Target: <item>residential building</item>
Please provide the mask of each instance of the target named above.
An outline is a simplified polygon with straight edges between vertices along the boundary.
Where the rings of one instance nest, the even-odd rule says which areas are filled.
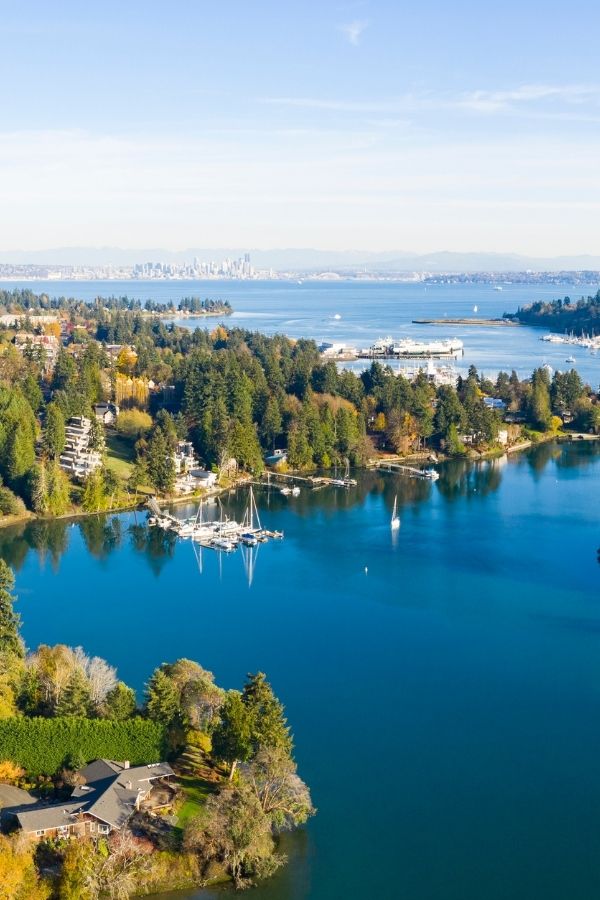
[[[28,802],[2,809],[1,819],[4,829],[16,826],[27,836],[36,840],[63,837],[82,837],[88,835],[107,835],[124,827],[134,813],[142,808],[155,809],[165,805],[163,796],[153,798],[152,794],[158,786],[167,786],[174,773],[170,766],[163,762],[142,766],[130,767],[129,762],[118,762],[106,759],[98,759],[78,771],[78,784],[67,801],[59,803]]]
[[[104,425],[111,425],[115,423],[119,413],[119,406],[111,402],[102,402],[94,406],[94,412],[96,419]]]
[[[99,450],[94,449],[90,446],[92,434],[92,424],[89,418],[81,416],[69,418],[65,430],[66,438],[65,447],[60,457],[60,465],[63,470],[74,477],[83,479],[102,465],[102,456]]]
[[[179,441],[176,446],[174,454],[175,471],[177,475],[184,474],[199,466],[195,453],[193,445],[190,441]]]
[[[27,352],[37,352],[41,354],[43,359],[44,368],[46,372],[52,372],[61,346],[60,341],[55,335],[43,334],[35,334],[28,332],[16,332],[14,339],[14,344],[17,350],[24,355]]]

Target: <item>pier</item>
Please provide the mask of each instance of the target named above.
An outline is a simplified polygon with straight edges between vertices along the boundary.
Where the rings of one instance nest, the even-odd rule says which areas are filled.
[[[387,462],[384,460],[378,460],[374,467],[380,470],[392,473],[396,472],[402,474],[431,481],[435,481],[439,479],[439,474],[434,468],[422,469],[394,462]]]
[[[264,477],[265,481],[259,483],[270,485],[271,479],[278,478],[293,484],[300,482],[313,489],[329,486],[340,487],[349,487],[357,485],[357,481],[349,477],[347,472],[344,477],[310,476],[312,475],[305,476],[274,471],[268,471]]]

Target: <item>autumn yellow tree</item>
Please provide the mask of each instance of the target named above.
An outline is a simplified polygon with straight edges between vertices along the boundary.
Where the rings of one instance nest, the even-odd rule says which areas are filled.
[[[51,893],[49,886],[39,878],[34,862],[34,845],[22,834],[9,836],[0,835],[0,900],[47,900]]]
[[[123,346],[118,355],[116,364],[119,372],[127,374],[132,374],[134,370],[137,360],[137,354],[131,347]]]

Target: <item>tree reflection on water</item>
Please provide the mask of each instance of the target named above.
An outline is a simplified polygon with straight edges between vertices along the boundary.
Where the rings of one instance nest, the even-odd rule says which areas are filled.
[[[405,507],[417,507],[430,501],[436,493],[449,503],[465,497],[470,503],[498,491],[502,481],[503,470],[508,465],[527,466],[537,479],[551,462],[561,471],[586,467],[596,461],[600,455],[600,444],[596,442],[542,443],[508,460],[504,457],[482,461],[452,460],[439,466],[440,477],[436,482],[373,470],[355,473],[359,484],[349,489],[326,488],[315,490],[303,488],[300,496],[292,500],[282,495],[277,487],[257,488],[255,492],[261,514],[285,510],[292,502],[295,515],[308,518],[318,515],[326,519],[341,511],[363,505],[370,498],[382,497],[390,514],[397,495],[399,512]],[[144,558],[156,576],[174,556],[178,539],[175,533],[148,526],[144,512],[95,515],[73,519],[35,520],[0,529],[0,556],[16,571],[21,570],[30,551],[35,551],[42,566],[48,561],[53,571],[57,570],[61,559],[73,540],[81,540],[89,553],[98,560],[106,560],[114,551],[127,545]],[[241,488],[222,499],[224,514],[241,520],[247,501],[247,488]],[[180,517],[194,515],[198,506],[190,505],[184,509],[174,508]],[[210,518],[217,515],[215,507]]]

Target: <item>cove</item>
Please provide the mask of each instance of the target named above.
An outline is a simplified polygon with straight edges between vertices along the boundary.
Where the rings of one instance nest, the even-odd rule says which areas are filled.
[[[412,900],[475,900],[593,898],[600,892],[600,773],[600,567],[597,561],[600,445],[593,443],[543,445],[507,460],[445,463],[435,484],[379,473],[356,473],[358,486],[350,491],[327,489],[290,498],[258,490],[257,499],[265,525],[285,531],[285,540],[260,547],[250,575],[239,552],[224,559],[209,551],[200,559],[191,545],[147,528],[144,513],[30,524],[0,531],[0,553],[15,569],[26,644],[66,642],[107,658],[139,693],[156,664],[183,656],[199,660],[226,687],[240,687],[248,671],[264,670],[284,703],[294,731],[299,769],[311,788],[318,814],[304,830],[283,842],[289,865],[252,894],[260,900],[353,900],[406,897]],[[392,536],[389,519],[397,493],[401,523],[399,533]],[[231,513],[242,510],[247,496],[242,490],[227,499]],[[207,891],[178,896],[209,898],[225,894]]]

